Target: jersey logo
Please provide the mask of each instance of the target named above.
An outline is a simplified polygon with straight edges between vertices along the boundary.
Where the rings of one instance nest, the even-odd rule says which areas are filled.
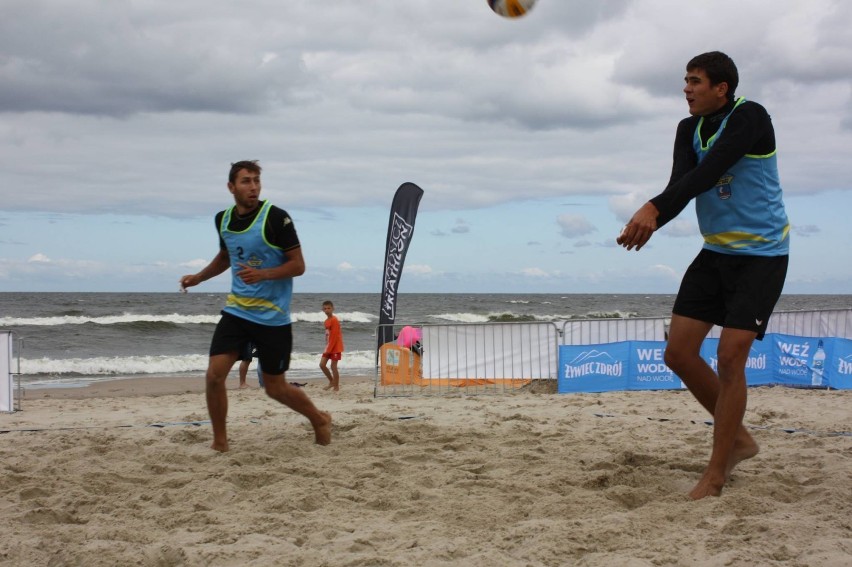
[[[733,175],[727,174],[720,178],[717,182],[715,186],[718,198],[722,200],[726,200],[730,198],[732,194],[731,184],[734,178]]]
[[[262,259],[253,254],[248,260],[246,263],[249,266],[256,269],[261,267],[263,263]]]

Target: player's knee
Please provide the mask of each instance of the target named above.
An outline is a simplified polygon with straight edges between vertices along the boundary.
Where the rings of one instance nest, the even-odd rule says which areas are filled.
[[[273,399],[278,399],[281,395],[281,391],[280,385],[276,383],[272,383],[271,381],[265,380],[264,383],[264,390],[267,396]]]
[[[744,372],[745,364],[747,358],[748,352],[743,353],[736,349],[719,349],[717,352],[717,367],[720,378],[727,376],[735,376]]]
[[[686,364],[686,357],[684,357],[683,352],[676,349],[671,348],[667,346],[664,352],[664,361],[667,367],[677,374]]]
[[[217,371],[213,369],[208,369],[205,377],[207,385],[219,385],[224,384],[228,374]]]

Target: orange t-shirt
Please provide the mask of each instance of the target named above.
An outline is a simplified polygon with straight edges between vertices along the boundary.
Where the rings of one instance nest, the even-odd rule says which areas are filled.
[[[341,353],[344,351],[344,347],[339,320],[333,315],[325,320],[324,324],[326,331],[326,336],[327,344],[323,353]]]

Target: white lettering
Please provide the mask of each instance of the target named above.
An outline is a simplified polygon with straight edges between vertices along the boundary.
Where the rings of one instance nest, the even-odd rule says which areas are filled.
[[[657,382],[674,383],[674,375],[672,374],[670,375],[661,375],[641,376],[637,376],[636,380],[640,382]]]
[[[391,227],[391,240],[389,244],[384,273],[384,283],[385,299],[382,306],[382,310],[391,320],[395,319],[395,295],[403,261],[402,254],[414,228],[395,212]]]
[[[663,349],[660,348],[656,349],[637,349],[637,354],[640,360],[644,361],[647,360],[654,360],[659,361],[663,360]]]
[[[606,363],[593,361],[578,365],[572,365],[566,364],[564,368],[564,375],[566,379],[579,378],[590,375],[599,375],[619,377],[622,376],[623,366],[622,362]]]
[[[637,371],[641,373],[671,373],[671,370],[663,363],[637,363]]]
[[[807,366],[806,360],[795,358],[788,356],[779,356],[779,362],[781,366],[792,367],[802,367]]]
[[[809,349],[809,344],[779,342],[779,345],[782,352],[794,356],[806,358],[808,357]]]
[[[767,358],[765,354],[762,354],[757,357],[749,357],[746,362],[746,368],[757,369],[761,370],[766,369],[767,365],[766,358]]]

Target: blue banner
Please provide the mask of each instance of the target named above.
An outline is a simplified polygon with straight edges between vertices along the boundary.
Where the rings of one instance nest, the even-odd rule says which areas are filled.
[[[840,389],[852,389],[852,340],[836,338],[830,342],[830,349],[831,355],[827,360],[829,361],[827,373],[830,387]]]
[[[627,341],[614,343],[591,345],[563,345],[559,347],[558,393],[634,390],[680,389],[685,386],[665,364],[663,357],[666,343],[662,341]],[[763,341],[754,341],[746,363],[746,379],[749,386],[776,384],[799,387],[852,389],[852,340],[839,338],[817,338],[778,334],[767,334]],[[707,338],[702,345],[700,353],[715,372],[718,367],[717,352],[719,339]]]
[[[559,347],[559,358],[558,393],[564,393],[616,391],[628,389],[628,380],[629,342],[622,342],[597,345],[586,345],[582,346],[564,345]]]

